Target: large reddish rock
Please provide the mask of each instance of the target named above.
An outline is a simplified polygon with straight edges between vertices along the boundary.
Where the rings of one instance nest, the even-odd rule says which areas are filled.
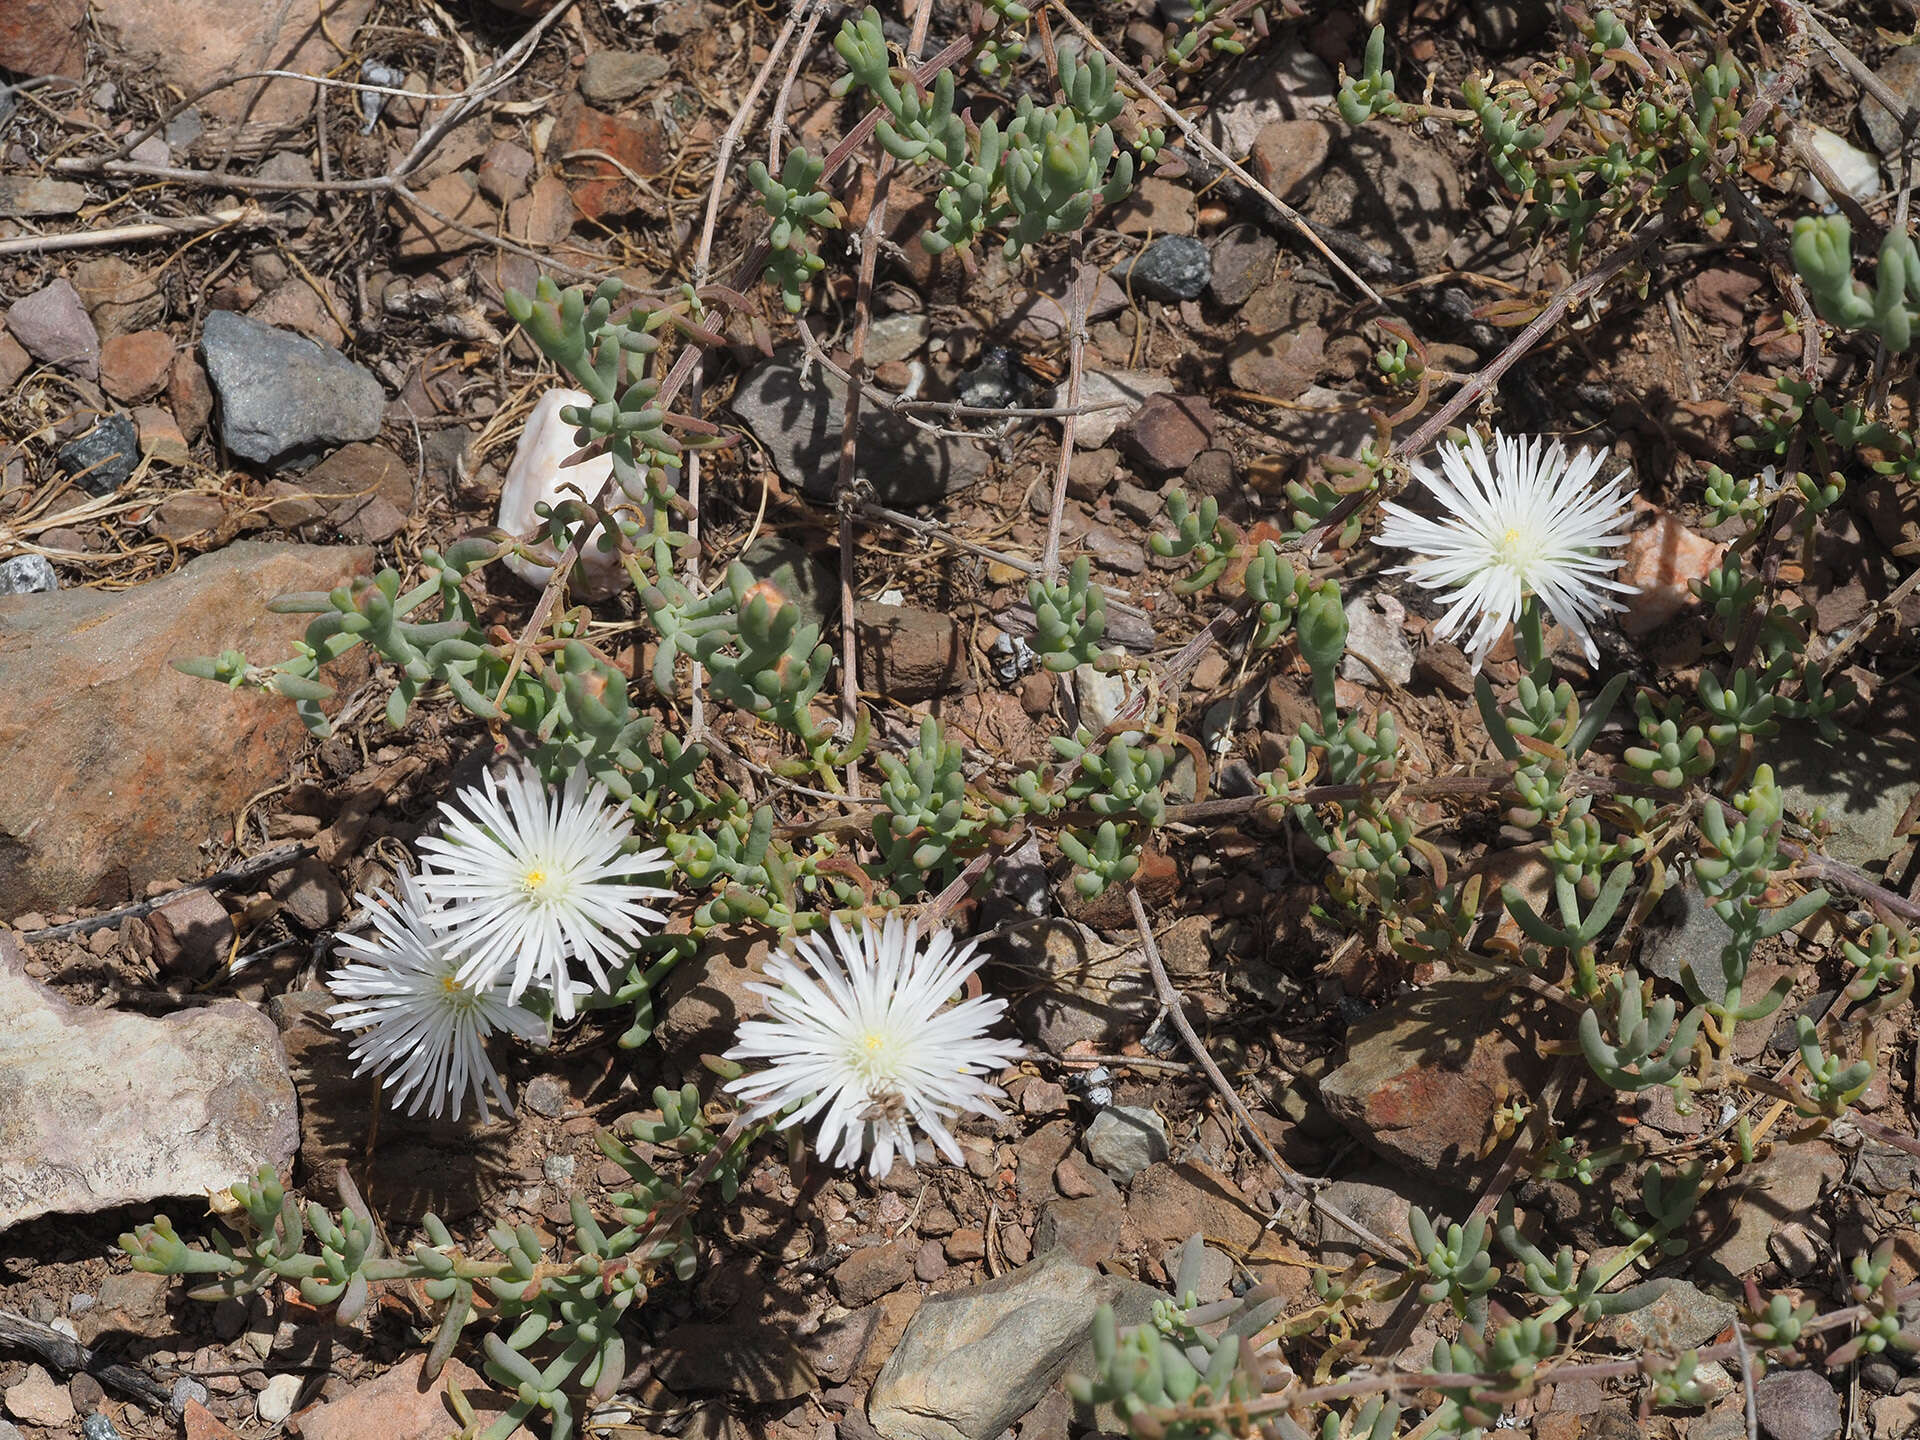
[[[860,601],[856,607],[856,630],[862,686],[911,705],[943,694],[972,689],[961,628],[953,616],[912,606]]]
[[[1403,1170],[1461,1187],[1490,1172],[1494,1161],[1481,1156],[1498,1108],[1513,1097],[1538,1094],[1552,1063],[1546,1052],[1554,1034],[1536,1002],[1520,997],[1504,982],[1449,977],[1396,999],[1347,1032],[1348,1059],[1321,1083],[1321,1099],[1329,1111],[1364,1144]]]
[[[95,21],[101,36],[127,60],[146,68],[152,80],[198,96],[196,106],[207,117],[269,127],[305,121],[312,112],[316,87],[296,80],[242,81],[199,96],[201,90],[229,77],[263,68],[331,75],[349,55],[338,46],[352,47],[354,34],[373,8],[373,0],[293,0],[271,5],[235,5],[216,0],[141,0],[137,3],[102,3],[95,6]]]
[[[335,1400],[308,1409],[292,1419],[292,1428],[304,1440],[360,1440],[377,1435],[383,1440],[450,1440],[462,1430],[449,1409],[446,1393],[450,1383],[458,1386],[477,1413],[482,1430],[506,1409],[509,1402],[489,1382],[457,1358],[450,1358],[437,1379],[429,1381],[423,1376],[425,1354],[416,1354]],[[529,1431],[516,1427],[509,1440],[526,1440]]]
[[[263,664],[284,659],[305,627],[306,616],[268,614],[265,603],[284,592],[329,591],[372,564],[368,549],[240,543],[197,559],[174,574],[119,593],[80,589],[0,599],[0,642],[7,678],[0,696],[0,916],[122,902],[155,879],[195,876],[207,868],[201,845],[224,834],[246,798],[279,779],[307,734],[287,700],[227,688],[176,672],[169,661],[237,648]]]
[[[81,72],[85,54],[82,30],[86,17],[86,0],[9,0],[0,7],[0,69],[26,76],[61,74],[77,77]]]
[[[610,116],[585,105],[576,98],[563,107],[556,130],[553,151],[562,154],[586,151],[601,152],[568,162],[589,178],[575,182],[571,197],[580,214],[590,221],[631,212],[641,200],[641,192],[628,177],[628,171],[644,180],[661,176],[671,159],[665,132],[649,112],[626,116]]]

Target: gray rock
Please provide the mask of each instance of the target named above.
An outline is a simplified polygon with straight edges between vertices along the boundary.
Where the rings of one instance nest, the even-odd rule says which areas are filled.
[[[1147,1286],[1107,1276],[1057,1251],[998,1279],[964,1290],[931,1296],[919,1308],[871,1390],[866,1413],[875,1431],[888,1440],[991,1440],[1028,1411],[1064,1373],[1091,1373],[1090,1329],[1098,1306],[1112,1305],[1120,1327],[1144,1323],[1158,1294]]]
[[[271,469],[301,468],[347,442],[371,440],[380,433],[386,396],[375,376],[330,347],[229,311],[213,311],[206,317],[202,345],[207,371],[220,403],[220,439],[231,454]]]
[[[1721,950],[1731,938],[1731,932],[1689,875],[1670,885],[1646,921],[1638,965],[1643,972],[1680,984],[1684,965],[1691,965],[1703,993],[1716,1004],[1725,1000],[1726,982],[1720,961]]]
[[[1211,280],[1211,257],[1205,244],[1190,235],[1166,235],[1154,241],[1127,267],[1126,278],[1136,292],[1161,301],[1196,300]]]
[[[190,1377],[183,1376],[176,1380],[172,1388],[169,1409],[177,1415],[184,1412],[188,1403],[206,1404],[209,1398],[209,1391],[205,1385]]]
[[[1165,1123],[1155,1111],[1145,1107],[1115,1106],[1103,1111],[1088,1128],[1084,1142],[1089,1158],[1123,1184],[1149,1165],[1168,1158],[1170,1149]]]
[[[81,1440],[126,1440],[107,1415],[97,1411],[82,1418],[81,1425]]]
[[[833,569],[793,541],[777,535],[761,535],[736,558],[756,579],[771,584],[798,607],[805,622],[820,625],[823,635],[838,618],[840,606],[839,580]]]
[[[819,368],[803,378],[793,350],[785,350],[756,368],[737,388],[730,406],[759,442],[785,482],[815,499],[830,499],[834,492],[844,416],[843,384]],[[988,473],[988,457],[973,442],[955,437],[931,435],[873,407],[862,407],[856,473],[869,481],[879,502],[896,507],[927,504],[975,484]]]
[[[1824,847],[1836,860],[1877,871],[1895,846],[1897,824],[1920,782],[1920,752],[1910,742],[1898,743],[1851,731],[1842,731],[1836,744],[1824,741],[1810,724],[1788,723],[1766,747],[1788,811],[1803,819],[1822,806],[1834,831]]]
[[[1688,1281],[1674,1280],[1656,1300],[1638,1310],[1608,1317],[1600,1323],[1597,1333],[1634,1352],[1658,1344],[1667,1344],[1683,1348],[1703,1345],[1733,1322],[1738,1313],[1736,1305],[1705,1293]]]
[[[62,277],[14,303],[7,312],[5,323],[17,341],[36,359],[91,380],[97,377],[101,338],[74,285]]]
[[[1012,1011],[1019,1030],[1054,1055],[1061,1055],[1075,1042],[1088,1041],[1107,1051],[1141,1036],[1154,1011],[1153,994],[1137,949],[1105,942],[1094,931],[1073,921],[1060,920],[1048,925],[1025,927],[1009,937],[1009,964],[1024,971]]]
[[[607,50],[588,55],[581,77],[581,94],[589,101],[598,104],[615,104],[632,98],[659,85],[671,71],[671,64],[664,56],[650,52],[641,53]]]
[[[1759,1432],[1769,1440],[1832,1440],[1842,1431],[1842,1409],[1839,1394],[1825,1377],[1810,1369],[1777,1370],[1761,1378],[1753,1388]]]
[[[534,1113],[549,1118],[556,1118],[566,1109],[571,1099],[567,1085],[556,1076],[540,1075],[530,1080],[524,1089],[522,1098],[525,1106]]]
[[[1892,92],[1910,108],[1920,108],[1920,52],[1911,46],[1901,46],[1893,51],[1888,60],[1876,73]],[[1898,157],[1903,140],[1900,124],[1878,101],[1868,95],[1861,98],[1861,116],[1874,147],[1885,157]]]
[[[44,1215],[86,1213],[180,1196],[203,1197],[249,1177],[262,1165],[280,1168],[289,1162],[299,1141],[294,1089],[277,1035],[266,1017],[244,1003],[224,1001],[155,1018],[119,1011],[76,1008],[24,973],[25,955],[10,934],[0,933],[0,1073],[8,1078],[7,1126],[0,1134],[0,1231]]]
[[[114,492],[131,477],[139,462],[138,435],[133,421],[126,414],[114,413],[104,417],[91,429],[61,447],[56,457],[61,468],[74,478],[80,488],[96,496],[104,496]]]
[[[14,557],[0,563],[0,596],[20,595],[51,592],[58,589],[57,577],[49,561],[44,556],[28,554]]]
[[[930,320],[925,314],[908,312],[885,316],[874,321],[870,327],[863,351],[863,358],[868,365],[874,367],[891,362],[908,360],[924,346],[930,333]]]
[[[1347,680],[1373,688],[1381,686],[1375,668],[1395,685],[1404,686],[1411,681],[1414,659],[1407,637],[1405,608],[1394,595],[1382,593],[1370,598],[1357,595],[1344,606],[1349,628],[1347,654],[1342,663],[1341,674]]]

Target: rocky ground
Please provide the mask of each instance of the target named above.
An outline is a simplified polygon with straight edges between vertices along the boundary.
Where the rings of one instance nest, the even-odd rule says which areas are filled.
[[[541,21],[484,3],[218,7],[194,0],[34,0],[0,9],[0,71],[35,79],[0,95],[0,1231],[0,1437],[442,1436],[455,1428],[420,1372],[423,1301],[397,1286],[350,1328],[284,1292],[210,1306],[128,1268],[113,1239],[163,1205],[190,1234],[213,1228],[202,1198],[266,1161],[329,1201],[343,1163],[396,1238],[432,1209],[469,1238],[498,1218],[564,1233],[568,1203],[625,1183],[592,1137],[728,1045],[766,940],[745,933],[672,976],[655,1041],[632,1054],[597,1020],[505,1062],[519,1114],[487,1126],[431,1124],[376,1110],[324,1018],[331,941],[359,891],[388,883],[440,800],[492,756],[485,728],[439,704],[388,730],[381,684],[348,675],[333,740],[313,743],[288,707],[172,671],[182,655],[283,655],[301,622],[263,609],[489,526],[522,423],[552,376],[500,309],[503,289],[603,273],[656,289],[692,274],[717,150],[782,14],[697,0],[585,2]],[[1080,1364],[1093,1305],[1142,1319],[1189,1234],[1212,1247],[1202,1298],[1266,1282],[1304,1313],[1315,1271],[1354,1260],[1352,1239],[1301,1214],[1161,1016],[1125,906],[1066,899],[1036,848],[1015,854],[972,919],[1041,916],[998,947],[987,977],[1030,1046],[1003,1122],[965,1135],[966,1166],[900,1167],[878,1184],[765,1153],[735,1204],[704,1216],[702,1269],[646,1306],[610,1434],[1060,1440],[1075,1422],[1056,1375]],[[1502,984],[1419,974],[1324,917],[1314,851],[1282,831],[1172,826],[1141,872],[1168,971],[1274,1153],[1378,1234],[1401,1235],[1409,1205],[1462,1215],[1493,1179],[1500,1107],[1551,1087],[1571,1128],[1606,1121],[1650,1154],[1691,1154],[1720,1118],[1588,1091]],[[1379,340],[1322,259],[1195,165],[1096,215],[1084,252],[1098,266],[1084,399],[1123,402],[1080,421],[1063,534],[1114,597],[1110,638],[1138,655],[1165,655],[1206,621],[1147,548],[1174,482],[1248,526],[1284,519],[1284,488],[1371,434]],[[1768,273],[1708,245],[1661,268],[1649,299],[1612,291],[1518,368],[1501,394],[1503,424],[1573,434],[1633,465],[1644,501],[1625,576],[1641,586],[1602,664],[1685,689],[1706,635],[1688,590],[1730,538],[1702,524],[1699,474],[1733,458],[1748,389],[1800,355]],[[873,504],[856,533],[860,676],[896,739],[935,712],[990,766],[1038,755],[1060,727],[1054,682],[1007,663],[1046,526],[1058,422],[999,422],[935,436],[868,411],[860,437]],[[1490,294],[1550,296],[1578,271],[1512,232],[1479,155],[1449,130],[1351,129],[1330,116],[1335,71],[1365,40],[1347,6],[1314,6],[1247,57],[1184,83],[1209,135],[1398,286],[1431,276],[1418,310],[1435,372],[1473,372],[1509,338],[1475,310]],[[1602,1327],[1597,1350],[1720,1336],[1742,1279],[1837,1298],[1837,1260],[1892,1232],[1901,1284],[1916,1277],[1914,1155],[1859,1137],[1778,1146],[1703,1209],[1658,1310]],[[738,557],[825,621],[840,607],[833,490],[844,403],[767,291],[709,363],[703,404],[739,441],[707,464],[701,521],[708,565]],[[865,355],[881,386],[988,407],[1060,403],[1065,249],[1016,272],[988,246],[970,268],[912,244],[929,205],[896,186]],[[1769,750],[1796,814],[1827,813],[1826,853],[1911,896],[1920,745],[1910,597],[1849,669],[1861,692],[1839,749],[1789,729]],[[1466,660],[1365,547],[1345,558],[1353,640],[1342,705],[1392,706],[1435,770],[1474,757]],[[1840,636],[1899,585],[1920,530],[1912,486],[1863,482],[1782,581]],[[1189,736],[1234,726],[1230,755],[1175,771],[1178,799],[1243,793],[1309,713],[1302,665],[1250,672],[1211,653],[1175,700]],[[1837,1375],[1783,1370],[1755,1387],[1759,1430],[1777,1440],[1920,1434],[1920,1370],[1884,1358]],[[1553,43],[1549,7],[1527,0],[1424,0],[1392,23],[1410,67],[1518,69]],[[1516,1419],[1543,1440],[1650,1433],[1719,1440],[1746,1432],[1742,1394],[1642,1424],[1628,1394],[1585,1383],[1530,1397]],[[1742,1032],[1756,1070],[1791,1056],[1794,1014],[1825,1015],[1841,978],[1825,938],[1783,937],[1761,968],[1794,984],[1778,1016]],[[1682,885],[1643,927],[1640,963],[1668,980],[1719,952],[1719,921]],[[1910,1008],[1885,1026],[1867,1114],[1909,1136],[1919,1087]],[[1570,1244],[1600,1249],[1612,1196],[1531,1180],[1519,1192]],[[1807,101],[1865,152],[1898,149],[1837,68],[1815,66]],[[829,144],[848,122],[823,52],[790,93],[793,132]],[[1492,816],[1447,841],[1452,862],[1539,887],[1539,856],[1496,846]],[[831,355],[847,338],[855,263],[838,248],[807,322]],[[602,605],[594,633],[646,689],[647,646],[626,596]],[[272,77],[217,84],[238,66],[356,77],[439,98],[371,97]],[[1859,17],[1844,37],[1917,101],[1920,67]],[[716,274],[758,234],[752,192],[734,183],[719,213]],[[1099,28],[1136,60],[1162,44],[1156,12],[1102,6]],[[538,593],[495,569],[485,613],[517,632]],[[512,76],[452,126],[453,101],[505,54]],[[1112,715],[1120,682],[1086,676],[1078,703]],[[866,170],[845,192],[852,225],[872,199]],[[79,1366],[56,1333],[125,1368]],[[913,516],[967,544],[929,547]]]

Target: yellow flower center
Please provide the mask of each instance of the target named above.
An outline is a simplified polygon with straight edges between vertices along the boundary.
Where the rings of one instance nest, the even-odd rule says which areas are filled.
[[[883,1037],[877,1033],[869,1033],[864,1039],[865,1048],[870,1052],[877,1052],[884,1043]]]

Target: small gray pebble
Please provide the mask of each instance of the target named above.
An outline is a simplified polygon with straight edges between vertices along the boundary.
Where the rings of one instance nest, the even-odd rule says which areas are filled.
[[[190,1377],[183,1376],[175,1381],[171,1391],[170,1408],[176,1415],[183,1414],[189,1403],[207,1404],[209,1397],[208,1388],[200,1382]]]
[[[572,1180],[576,1170],[576,1159],[568,1155],[551,1155],[545,1160],[543,1170],[545,1177],[548,1181],[557,1185],[563,1185]]]
[[[523,1093],[523,1100],[527,1108],[544,1117],[555,1118],[565,1111],[570,1099],[567,1086],[555,1076],[541,1075],[530,1080]]]
[[[78,1293],[70,1297],[68,1304],[69,1313],[74,1315],[83,1314],[95,1307],[96,1299],[93,1295],[86,1293]]]
[[[76,485],[93,495],[104,496],[116,490],[131,477],[139,462],[136,427],[128,416],[116,413],[104,417],[91,429],[65,445],[57,453],[57,459],[63,470],[76,477]]]
[[[82,1440],[125,1440],[108,1417],[100,1413],[96,1412],[83,1418],[81,1428]]]

